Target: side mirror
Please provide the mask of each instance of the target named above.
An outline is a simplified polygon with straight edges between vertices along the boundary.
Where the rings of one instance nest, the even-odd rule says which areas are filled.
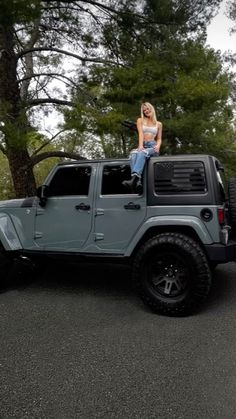
[[[36,194],[39,199],[39,202],[40,206],[44,207],[46,204],[47,198],[49,195],[49,186],[47,185],[42,185],[37,188]]]

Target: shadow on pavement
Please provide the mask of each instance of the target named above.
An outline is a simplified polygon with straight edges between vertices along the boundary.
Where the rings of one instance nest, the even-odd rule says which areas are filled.
[[[136,293],[131,280],[131,268],[127,266],[108,263],[81,263],[77,264],[73,263],[54,261],[49,262],[32,270],[27,267],[15,267],[15,271],[4,290],[17,289],[18,291],[30,289],[71,293],[83,293],[105,295],[109,294],[130,297],[135,298]],[[212,289],[204,305],[199,311],[203,312],[214,309],[217,310],[224,307],[229,303],[231,304],[232,297],[236,291],[236,283],[233,279],[235,275],[235,269],[236,265],[233,262],[226,265],[219,265],[214,272]]]
[[[61,288],[66,289],[80,292],[83,290],[95,289],[99,292],[103,292],[106,290],[127,294],[133,291],[133,286],[131,280],[131,270],[128,266],[106,263],[81,263],[77,264],[73,263],[66,263],[55,261],[41,265],[33,269],[26,266],[18,266],[14,267],[12,274],[5,289],[15,289],[20,290],[28,287],[32,288],[59,289]]]

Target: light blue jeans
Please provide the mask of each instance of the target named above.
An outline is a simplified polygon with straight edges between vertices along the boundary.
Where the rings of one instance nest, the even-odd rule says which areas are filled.
[[[154,147],[156,146],[156,141],[151,140],[153,141],[145,141],[144,144],[144,150],[140,150],[136,149],[132,150],[129,157],[130,159],[131,175],[135,174],[139,176],[141,179],[141,177],[144,167],[146,160],[153,156],[157,156],[160,154],[159,153],[155,151]]]

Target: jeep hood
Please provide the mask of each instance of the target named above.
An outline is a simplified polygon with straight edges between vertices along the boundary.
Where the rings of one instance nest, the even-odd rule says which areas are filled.
[[[34,203],[38,199],[35,197],[29,197],[20,199],[15,199],[0,201],[0,210],[6,208],[13,208],[28,207],[32,207]]]

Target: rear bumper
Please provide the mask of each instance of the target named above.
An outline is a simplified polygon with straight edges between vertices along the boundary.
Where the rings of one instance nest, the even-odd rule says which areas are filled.
[[[226,263],[232,261],[236,261],[236,242],[231,242],[229,241],[227,245],[220,244],[206,245],[205,247],[209,260],[216,263]]]

